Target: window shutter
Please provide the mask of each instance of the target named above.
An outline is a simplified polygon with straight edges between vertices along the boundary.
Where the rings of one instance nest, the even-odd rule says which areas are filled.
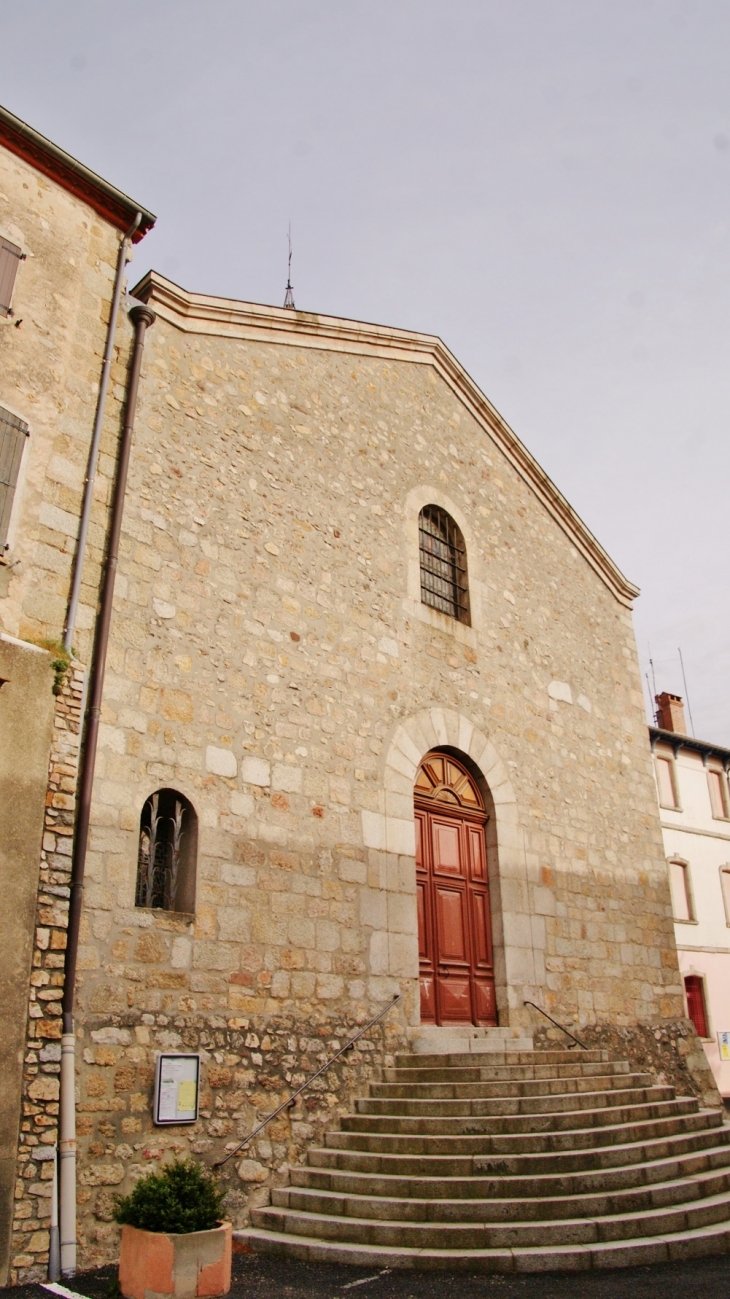
[[[12,296],[19,262],[24,258],[21,248],[0,236],[0,315],[8,317],[11,313]]]
[[[0,551],[7,549],[7,539],[12,507],[25,440],[29,433],[28,426],[21,420],[0,406]]]

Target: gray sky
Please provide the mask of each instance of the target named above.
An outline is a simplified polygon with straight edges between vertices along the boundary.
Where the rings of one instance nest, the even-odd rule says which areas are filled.
[[[730,746],[730,617],[728,585],[730,190],[730,6],[726,0],[174,0],[135,0],[120,7],[103,0],[29,0],[3,7],[0,95],[5,105],[158,214],[158,226],[135,253],[134,278],[152,266],[190,289],[281,305],[286,277],[286,229],[293,221],[295,302],[302,308],[439,333],[643,594],[636,605],[637,638],[645,667],[650,644],[659,687],[684,692],[676,649],[682,646],[696,734]]]

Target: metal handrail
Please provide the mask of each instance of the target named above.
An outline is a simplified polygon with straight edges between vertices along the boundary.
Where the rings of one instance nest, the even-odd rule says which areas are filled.
[[[353,1047],[355,1043],[398,1002],[403,994],[397,993],[390,1002],[349,1041],[312,1075],[284,1102],[255,1128],[236,1146],[222,1159],[214,1163],[211,1167],[216,1168],[222,1167],[229,1159],[233,1157],[273,1120],[281,1113],[292,1106],[300,1094],[306,1090],[320,1075],[327,1071],[338,1058]]]
[[[572,1039],[572,1041],[581,1047],[585,1050],[591,1049],[588,1047],[566,1028],[535,1003],[526,999],[523,1004],[531,1006],[535,1009],[568,1036]],[[567,1048],[572,1050],[572,1047]]]

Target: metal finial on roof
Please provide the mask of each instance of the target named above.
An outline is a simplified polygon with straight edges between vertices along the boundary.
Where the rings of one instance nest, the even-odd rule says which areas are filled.
[[[284,303],[284,308],[295,310],[295,305],[291,277],[292,246],[291,239],[291,224],[289,224],[288,239],[288,275]]]

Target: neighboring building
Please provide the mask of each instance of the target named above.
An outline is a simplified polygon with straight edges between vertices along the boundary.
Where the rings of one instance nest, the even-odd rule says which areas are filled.
[[[0,885],[2,889],[0,1001],[0,1283],[47,1258],[50,1164],[37,1156],[51,1152],[57,1138],[61,995],[82,682],[81,665],[72,667],[55,699],[53,661],[60,662],[57,646],[66,622],[111,304],[122,231],[128,230],[139,210],[138,238],[155,218],[9,112],[0,108]],[[122,351],[113,360],[73,647],[81,663],[89,662],[107,522],[109,483],[114,469],[128,342],[124,335]],[[8,1258],[16,1194],[14,1261]],[[22,1099],[22,1145],[18,1155],[18,1132]],[[27,1192],[16,1192],[16,1175]]]
[[[695,1025],[722,1096],[730,1100],[730,792],[728,784],[730,749],[692,738],[687,733],[682,698],[665,692],[657,697],[657,726],[650,729],[664,843],[669,870],[676,940],[688,1014]]]

